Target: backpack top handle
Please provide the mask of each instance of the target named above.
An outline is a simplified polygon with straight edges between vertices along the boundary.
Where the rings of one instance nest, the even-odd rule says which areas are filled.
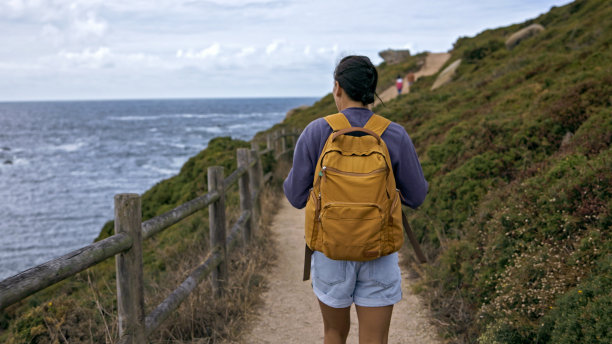
[[[335,132],[332,137],[332,143],[338,136],[354,132],[362,132],[366,134],[370,135],[377,139],[378,144],[380,144],[382,140],[381,140],[380,136],[373,131],[365,128],[359,127],[352,127],[343,129],[340,130]]]

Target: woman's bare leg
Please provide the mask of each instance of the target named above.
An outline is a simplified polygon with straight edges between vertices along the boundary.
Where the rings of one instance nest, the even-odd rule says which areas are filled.
[[[319,303],[323,319],[324,327],[324,344],[345,344],[350,328],[350,307],[344,308],[334,308],[326,305],[319,300]]]
[[[380,307],[368,307],[356,306],[359,326],[359,344],[387,344],[390,324],[393,309],[393,305]]]

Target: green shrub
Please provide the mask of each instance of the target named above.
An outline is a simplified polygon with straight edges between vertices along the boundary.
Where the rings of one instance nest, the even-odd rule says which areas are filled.
[[[612,256],[608,255],[601,260],[598,273],[576,286],[560,297],[550,312],[543,320],[538,336],[538,343],[572,344],[577,343],[608,343],[612,342],[612,301]]]

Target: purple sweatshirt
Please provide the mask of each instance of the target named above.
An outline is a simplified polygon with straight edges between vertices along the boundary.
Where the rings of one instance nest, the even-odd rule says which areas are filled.
[[[284,193],[291,204],[298,209],[305,207],[313,182],[315,167],[328,136],[332,133],[332,129],[324,118],[318,118],[310,123],[304,130],[296,143],[293,160],[293,165],[284,183]],[[403,127],[396,123],[392,122],[381,136],[388,148],[397,187],[400,191],[402,198],[402,203],[412,208],[416,208],[424,201],[428,188],[428,184],[424,177],[421,166],[412,141]],[[373,113],[368,108],[346,108],[342,112],[353,127],[363,127],[367,122]]]

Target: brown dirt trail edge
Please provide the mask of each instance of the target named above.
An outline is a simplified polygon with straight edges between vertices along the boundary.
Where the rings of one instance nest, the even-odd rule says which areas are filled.
[[[241,343],[255,344],[300,343],[323,343],[323,327],[317,299],[312,290],[310,283],[302,281],[304,250],[304,211],[293,208],[284,197],[272,225],[272,231],[277,239],[278,258],[273,268],[266,275],[269,288],[262,296],[263,304],[257,311],[257,316],[251,321]],[[408,274],[402,266],[402,280],[403,299],[394,308],[388,344],[405,343],[414,343],[425,344],[442,343],[437,338],[435,329],[428,321],[427,312],[422,306],[418,298],[410,292]],[[353,306],[351,312],[351,328],[347,343],[356,344],[358,339],[357,317]]]

